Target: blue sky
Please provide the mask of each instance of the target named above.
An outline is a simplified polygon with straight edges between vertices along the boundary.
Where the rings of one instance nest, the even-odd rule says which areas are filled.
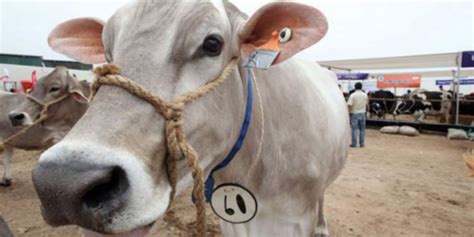
[[[351,1],[325,0],[304,1],[320,9],[327,17],[329,21],[329,31],[327,35],[321,42],[297,56],[309,60],[326,60],[360,58],[381,57],[451,52],[474,49],[474,1],[460,0],[374,0]],[[128,1],[124,0],[65,0],[61,1],[57,0],[0,0],[0,53],[39,55],[49,59],[69,59],[61,55],[54,53],[48,46],[46,40],[51,29],[59,23],[72,18],[90,16],[106,20],[121,6]],[[233,2],[247,14],[251,14],[267,1],[234,0]]]

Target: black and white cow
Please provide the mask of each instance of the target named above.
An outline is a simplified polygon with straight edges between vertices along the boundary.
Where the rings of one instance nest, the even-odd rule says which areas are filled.
[[[428,91],[420,90],[405,95],[403,101],[399,101],[394,112],[395,115],[404,114],[410,114],[414,115],[416,122],[421,122],[427,115],[440,117],[444,116],[446,123],[449,119],[449,115],[451,108],[452,92],[446,91]]]
[[[384,120],[387,113],[392,114],[394,113],[396,103],[395,99],[395,95],[392,92],[384,90],[380,90],[373,92],[369,92],[369,113],[370,117],[373,117],[373,115],[377,116],[379,118],[384,118]]]
[[[459,106],[459,114],[462,115],[467,115],[474,116],[474,93],[470,93],[472,94],[465,95],[460,101]],[[455,96],[454,98],[456,98]]]

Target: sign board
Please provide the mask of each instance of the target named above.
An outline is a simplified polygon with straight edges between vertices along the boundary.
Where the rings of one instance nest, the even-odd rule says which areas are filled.
[[[436,85],[439,86],[448,86],[452,84],[453,80],[436,80]]]
[[[474,85],[474,79],[463,79],[460,81],[460,85]]]
[[[382,75],[377,78],[377,86],[379,89],[390,88],[419,88],[421,83],[421,77],[420,75],[408,74],[393,74],[391,75]]]
[[[369,74],[367,73],[352,73],[354,74],[348,73],[344,73],[346,74],[337,74],[338,79],[341,80],[367,80],[369,78]]]
[[[453,80],[451,79],[444,79],[440,80],[436,80],[436,85],[439,86],[450,86],[453,82]],[[466,79],[461,79],[459,84],[462,85],[474,85],[474,79],[470,79],[464,78]]]
[[[463,68],[474,67],[474,51],[465,51],[467,52],[462,52],[462,58],[461,67]]]

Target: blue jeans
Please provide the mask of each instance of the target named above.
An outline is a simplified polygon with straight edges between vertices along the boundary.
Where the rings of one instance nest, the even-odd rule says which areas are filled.
[[[365,113],[357,113],[355,114],[351,114],[351,118],[352,138],[351,146],[356,148],[357,144],[357,135],[359,129],[359,143],[361,147],[365,146],[365,139],[366,121],[366,117]]]

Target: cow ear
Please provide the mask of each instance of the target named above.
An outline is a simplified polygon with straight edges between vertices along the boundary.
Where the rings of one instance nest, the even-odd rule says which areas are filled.
[[[268,45],[270,41],[275,40],[274,36],[275,32],[279,34],[279,42],[274,42],[279,44],[280,54],[272,64],[277,64],[286,60],[301,51],[320,41],[326,34],[328,27],[326,17],[317,9],[303,4],[287,2],[278,2],[269,4],[259,9],[240,29],[238,33],[239,40],[241,43],[241,53],[244,58],[248,57],[253,50],[264,45]]]
[[[49,46],[55,51],[78,61],[85,63],[97,64],[106,62],[104,49],[102,39],[103,22],[99,20],[90,18],[79,18],[67,21],[60,24],[49,34],[48,41]]]
[[[82,104],[86,104],[90,102],[89,95],[90,97],[90,84],[86,82],[80,82],[71,76],[70,79],[71,81],[68,87],[68,90],[74,100]]]

